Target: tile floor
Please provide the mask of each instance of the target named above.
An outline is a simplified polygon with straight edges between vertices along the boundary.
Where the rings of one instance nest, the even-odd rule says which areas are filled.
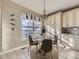
[[[50,59],[50,57],[49,52],[46,56],[42,56],[44,55],[37,53],[36,55],[36,51],[35,47],[31,47],[29,54],[28,52],[28,48],[17,50],[19,51],[15,51],[4,55],[2,55],[0,59]],[[77,52],[75,52],[71,50],[60,49],[59,52],[59,56],[57,51],[58,50],[54,49],[53,48],[52,53],[51,59],[79,59],[79,53]]]

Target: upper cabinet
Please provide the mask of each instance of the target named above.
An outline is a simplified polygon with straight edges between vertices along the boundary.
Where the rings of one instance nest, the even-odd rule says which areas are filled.
[[[48,17],[46,21],[46,25],[47,24],[52,27],[55,25],[57,26],[61,26],[61,17],[62,13],[60,12],[55,14],[54,14]]]
[[[61,21],[62,17],[60,16],[62,16],[62,12],[60,12],[55,14],[54,14],[50,16],[48,16],[47,20],[45,22],[47,25],[54,29],[59,30],[61,29]]]
[[[67,18],[67,14],[65,12],[63,15],[63,27],[66,27],[67,25],[67,20],[68,22]]]
[[[75,25],[79,27],[79,8],[78,8],[75,13],[75,20],[76,24]]]
[[[63,27],[70,26],[68,27],[79,26],[79,8],[76,9],[63,13]]]
[[[60,11],[59,13],[55,14],[55,16],[56,26],[60,27],[61,26],[61,22],[62,16],[61,18],[62,14]]]
[[[54,15],[51,15],[50,20],[51,18],[51,25],[49,26],[54,27]]]
[[[67,17],[68,22],[67,22],[69,27],[70,27],[74,26],[74,14],[71,10],[71,12],[67,13],[67,15],[68,19]]]
[[[51,25],[51,20],[50,22],[51,17],[49,15],[49,18],[48,16],[46,20],[44,20],[46,25],[49,26]]]

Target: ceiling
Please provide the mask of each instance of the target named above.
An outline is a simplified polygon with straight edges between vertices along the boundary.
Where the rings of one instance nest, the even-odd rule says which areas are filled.
[[[46,1],[45,3],[46,5],[45,4],[46,8],[45,7],[46,11],[47,14],[53,12],[60,10],[61,10],[73,7],[74,6],[79,5],[79,0],[45,0]],[[31,10],[40,14],[42,14],[44,7],[43,8],[44,2],[43,3],[44,0],[14,0],[10,0],[25,7]]]

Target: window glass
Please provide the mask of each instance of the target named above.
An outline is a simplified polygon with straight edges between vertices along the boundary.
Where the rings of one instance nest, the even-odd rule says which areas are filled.
[[[38,17],[37,16],[34,20],[30,19],[27,19],[25,15],[22,15],[21,19],[22,23],[22,39],[26,40],[27,37],[28,39],[28,35],[32,35],[34,33],[36,36],[37,34],[40,35],[41,33],[41,22],[40,22]]]

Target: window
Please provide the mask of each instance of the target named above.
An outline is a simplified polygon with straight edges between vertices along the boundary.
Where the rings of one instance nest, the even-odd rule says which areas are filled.
[[[25,15],[22,15],[21,19],[22,23],[22,40],[27,40],[25,39],[29,36],[27,35],[32,35],[34,33],[35,34],[39,34],[37,35],[41,34],[41,22],[40,22],[38,17],[34,17],[36,18],[34,20],[30,19],[27,19]]]

